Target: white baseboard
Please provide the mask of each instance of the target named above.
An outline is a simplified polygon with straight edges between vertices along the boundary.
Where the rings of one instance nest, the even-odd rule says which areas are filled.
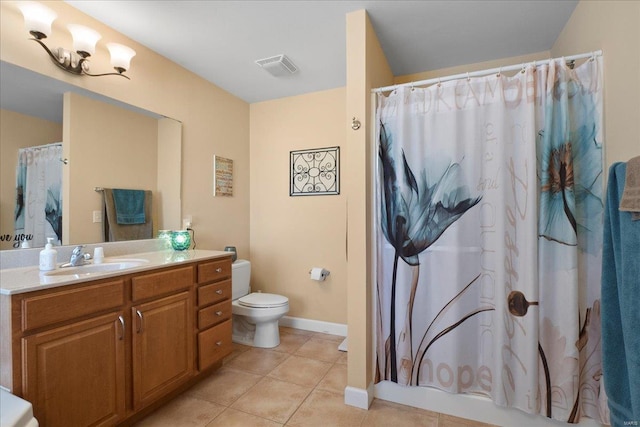
[[[301,318],[285,316],[280,319],[279,324],[280,326],[316,332],[318,332],[347,337],[347,326],[348,325]]]
[[[368,410],[373,400],[374,396],[374,387],[372,382],[367,389],[362,389],[354,387],[349,386],[345,387],[344,398],[344,404],[352,406],[359,408]]]
[[[376,398],[435,412],[442,413],[500,426],[543,427],[556,427],[567,426],[566,423],[555,421],[542,416],[531,415],[516,409],[497,406],[490,399],[481,396],[461,394],[452,394],[434,388],[424,387],[404,387],[388,381],[384,381],[374,385],[374,394]],[[603,427],[600,423],[590,419],[584,419],[576,426],[591,427]]]

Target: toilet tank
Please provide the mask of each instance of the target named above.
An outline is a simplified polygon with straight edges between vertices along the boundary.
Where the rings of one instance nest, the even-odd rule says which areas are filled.
[[[250,293],[250,284],[251,266],[250,261],[239,259],[232,263],[232,299],[235,300]]]

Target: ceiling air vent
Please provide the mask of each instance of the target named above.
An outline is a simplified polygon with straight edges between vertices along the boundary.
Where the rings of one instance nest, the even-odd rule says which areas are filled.
[[[282,54],[275,56],[254,61],[265,70],[271,74],[276,77],[280,77],[288,75],[295,73],[298,69],[294,63],[285,55]]]

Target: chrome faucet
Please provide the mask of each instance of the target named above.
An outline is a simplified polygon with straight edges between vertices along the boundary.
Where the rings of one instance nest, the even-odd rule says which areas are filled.
[[[64,264],[60,267],[77,266],[85,265],[87,260],[91,259],[91,255],[84,252],[85,245],[79,245],[73,249],[69,263]]]

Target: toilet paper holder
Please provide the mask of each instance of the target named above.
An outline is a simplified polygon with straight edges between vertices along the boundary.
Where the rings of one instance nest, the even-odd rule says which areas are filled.
[[[311,280],[321,281],[325,281],[326,277],[330,275],[330,271],[320,267],[314,267],[309,271],[310,277],[311,275]]]

